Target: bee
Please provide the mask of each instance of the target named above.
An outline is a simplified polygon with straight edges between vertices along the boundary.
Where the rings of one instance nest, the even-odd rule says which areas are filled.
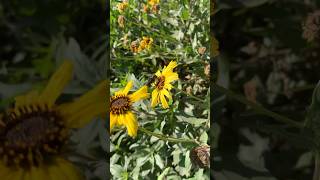
[[[156,81],[157,80],[157,76],[156,75],[152,75],[154,76],[150,77],[146,84],[148,86],[150,86],[152,82]]]

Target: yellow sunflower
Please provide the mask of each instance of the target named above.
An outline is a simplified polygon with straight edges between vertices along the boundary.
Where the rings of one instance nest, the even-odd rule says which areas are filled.
[[[168,104],[166,97],[170,100],[172,99],[172,97],[170,93],[170,91],[172,88],[171,82],[172,82],[179,79],[178,76],[179,75],[175,72],[173,72],[173,70],[177,65],[178,64],[174,61],[171,61],[167,67],[164,67],[162,72],[159,70],[155,73],[156,77],[155,83],[154,84],[155,88],[152,93],[152,95],[151,106],[154,107],[159,103],[161,102],[163,108],[167,108],[169,107]]]
[[[50,79],[47,85],[40,94],[38,91],[32,91],[24,95],[16,96],[14,106],[1,115],[0,124],[0,177],[6,180],[45,180],[43,179],[54,180],[60,179],[69,180],[78,180],[84,178],[76,167],[70,162],[63,157],[70,134],[69,133],[71,128],[80,128],[90,122],[92,118],[106,113],[106,104],[105,100],[106,96],[106,81],[101,82],[100,84],[79,98],[75,101],[59,105],[55,103],[66,85],[72,77],[72,72],[73,66],[71,62],[65,61]]]
[[[110,130],[112,130],[114,126],[126,126],[128,133],[129,136],[134,137],[137,135],[138,125],[138,123],[135,116],[132,111],[132,107],[133,103],[148,97],[147,88],[147,86],[143,86],[137,91],[131,94],[128,94],[133,85],[133,81],[129,81],[123,90],[121,90],[115,93],[115,95],[111,97],[110,102]]]
[[[148,4],[150,4],[152,6],[158,4],[159,4],[160,0],[148,0]]]

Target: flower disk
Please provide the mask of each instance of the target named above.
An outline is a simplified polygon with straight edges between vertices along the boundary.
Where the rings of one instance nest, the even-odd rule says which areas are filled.
[[[47,107],[42,107],[34,105],[22,107],[4,116],[4,123],[0,133],[1,142],[0,143],[0,156],[8,166],[16,166],[28,169],[34,166],[38,166],[45,161],[50,160],[50,155],[58,154],[61,150],[61,147],[65,144],[68,137],[68,130],[65,126],[61,117],[54,109],[50,109]]]
[[[111,103],[111,111],[112,113],[117,115],[124,114],[131,109],[131,102],[129,97],[125,95],[115,95],[117,96],[112,96],[110,101]]]

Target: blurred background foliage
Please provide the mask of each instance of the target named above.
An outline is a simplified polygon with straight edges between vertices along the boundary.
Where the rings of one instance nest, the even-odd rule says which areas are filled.
[[[109,54],[106,50],[108,42],[106,23],[106,1],[102,0],[85,1],[83,0],[77,1],[27,0],[0,1],[0,36],[1,40],[0,61],[0,103],[1,109],[7,108],[13,101],[14,96],[32,89],[42,88],[56,68],[63,60],[68,59],[74,62],[74,79],[65,90],[64,96],[59,101],[63,102],[78,96],[85,92],[102,80],[106,78],[106,68],[107,58]],[[73,162],[77,164],[85,174],[88,179],[106,179],[106,153],[107,149],[106,142],[107,137],[104,125],[101,120],[95,120],[86,127],[74,132],[70,145],[73,150],[73,154],[68,158]]]
[[[315,0],[241,0],[219,0],[213,22],[213,31],[219,42],[220,54],[216,59],[215,65],[217,69],[215,75],[217,84],[244,96],[249,100],[261,105],[272,111],[276,112],[304,124],[312,98],[312,93],[320,77],[319,17],[320,2]],[[279,123],[273,119],[259,114],[247,106],[218,92],[215,95],[212,103],[214,120],[218,123],[219,130],[216,136],[217,146],[214,151],[214,177],[218,180],[276,179],[287,180],[301,180],[312,179],[314,164],[314,158],[311,150],[314,146],[312,142],[309,129],[303,130],[289,127],[285,124]]]
[[[177,61],[178,65],[177,70],[180,80],[174,84],[174,88],[171,90],[173,99],[169,104],[170,108],[165,110],[160,107],[151,108],[149,99],[142,101],[135,105],[134,110],[140,126],[154,132],[178,138],[193,139],[205,144],[211,141],[208,134],[210,128],[209,113],[209,62],[210,58],[209,21],[209,0],[199,0],[159,1],[158,11],[154,12],[151,8],[145,13],[144,6],[149,1],[139,0],[129,0],[126,8],[121,13],[117,7],[123,1],[111,1],[110,28],[111,62],[111,94],[124,87],[129,80],[133,80],[134,84],[133,91],[137,90],[149,80],[157,70],[160,70],[172,60]],[[134,139],[128,136],[125,128],[117,128],[112,133],[111,138],[110,171],[114,179],[195,179],[209,179],[209,170],[200,168],[193,165],[189,156],[191,149],[196,145],[188,143],[167,142],[138,131],[138,136]],[[154,39],[150,49],[135,53],[131,51],[132,43],[145,37]],[[150,94],[154,88],[149,88]]]

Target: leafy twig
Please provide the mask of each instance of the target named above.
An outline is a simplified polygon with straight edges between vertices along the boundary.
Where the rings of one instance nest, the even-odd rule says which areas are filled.
[[[237,94],[223,87],[216,84],[214,84],[213,87],[213,91],[218,91],[240,102],[249,106],[256,111],[267,116],[271,117],[276,120],[280,122],[285,123],[291,126],[299,128],[303,128],[303,124],[289,118],[276,113],[265,108],[261,105],[260,105],[248,100],[243,96]]]
[[[197,145],[201,145],[199,144],[201,143],[195,140],[190,139],[176,138],[168,136],[165,135],[152,132],[142,127],[139,127],[139,130],[149,135],[154,136],[164,141],[180,143],[192,143]]]

